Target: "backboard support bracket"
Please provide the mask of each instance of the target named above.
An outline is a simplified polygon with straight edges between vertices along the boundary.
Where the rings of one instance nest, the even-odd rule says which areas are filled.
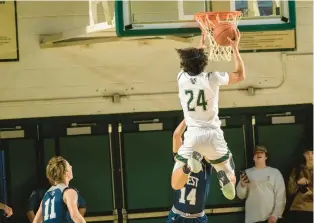
[[[86,38],[82,37],[83,38],[78,38],[78,37],[70,39],[65,39],[61,40],[61,39],[55,41],[43,42],[40,44],[40,48],[44,49],[46,48],[50,48],[67,47],[72,46],[85,45],[87,46],[93,44],[101,43],[105,43],[119,41],[144,41],[147,43],[152,40],[164,40],[175,41],[183,43],[190,43],[195,40],[192,38],[186,38],[175,36],[149,36],[127,37],[122,37],[113,36],[109,37],[99,37],[89,38],[91,37]],[[51,38],[51,36],[42,36],[45,38]]]
[[[175,41],[183,43],[192,43],[194,40],[194,38],[188,38],[176,36],[149,36],[127,37],[119,37],[115,36],[101,37],[88,38],[84,37],[79,38],[77,37],[68,39],[60,38],[52,39],[53,36],[49,35],[48,36],[42,35],[43,39],[47,40],[48,38],[49,40],[50,41],[42,42],[41,41],[40,48],[43,48],[41,49],[50,48],[67,47],[72,46],[85,45],[87,46],[93,44],[101,43],[105,43],[119,41],[144,41],[148,42],[151,40],[164,40]],[[60,34],[55,34],[56,37],[60,36]]]
[[[58,42],[72,42],[72,40],[79,39],[88,39],[92,40],[97,38],[98,39],[103,39],[117,37],[115,27],[112,25],[108,25],[107,21],[102,23],[99,23],[94,25],[90,25],[83,28],[81,28],[65,31],[60,33],[52,34],[45,34],[41,35],[40,40],[40,47],[42,48],[46,48]]]
[[[71,46],[80,45],[87,45],[98,43],[102,43],[118,41],[135,41],[139,40],[148,42],[150,40],[162,39],[164,40],[175,41],[183,43],[192,43],[194,35],[192,34],[177,34],[156,35],[154,34],[146,36],[147,35],[141,36],[118,36],[115,22],[117,13],[116,10],[116,4],[114,5],[108,0],[89,0],[89,11],[89,25],[81,28],[72,29],[63,31],[59,33],[45,34],[40,35],[40,48],[50,48]],[[125,27],[126,31],[133,28],[132,25]],[[100,21],[100,16],[102,17]],[[97,8],[100,7],[100,10]],[[101,14],[98,12],[101,11]]]
[[[98,17],[97,10],[98,4],[100,4],[101,3],[104,15],[108,25],[111,26],[113,25],[114,26],[115,21],[114,12],[112,13],[110,9],[108,0],[89,0],[89,15],[90,25],[92,26],[96,24],[98,24]]]
[[[114,8],[111,13],[108,0],[89,0],[89,25],[85,27],[69,30],[64,31],[59,33],[51,34],[45,34],[40,36],[40,47],[43,48],[73,45],[73,42],[79,43],[86,44],[94,42],[105,42],[112,41],[117,39],[115,23],[115,16]],[[97,8],[99,4],[101,4],[104,17],[106,21],[100,22],[98,18],[98,12]]]

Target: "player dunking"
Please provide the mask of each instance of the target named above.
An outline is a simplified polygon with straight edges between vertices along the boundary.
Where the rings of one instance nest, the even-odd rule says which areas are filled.
[[[198,173],[191,173],[183,177],[186,178],[182,181],[172,182],[172,186],[175,190],[175,194],[173,207],[169,213],[166,223],[207,223],[207,217],[204,211],[206,203],[206,199],[209,191],[210,183],[211,165],[204,159],[201,161],[202,165],[202,170]],[[177,153],[182,144],[182,136],[186,126],[184,119],[178,126],[175,131],[173,135],[173,151],[175,157]]]
[[[79,212],[78,207],[78,196],[77,191],[68,187],[70,181],[73,177],[72,171],[72,167],[63,157],[57,156],[59,157],[53,157],[48,163],[46,170],[46,175],[50,182],[54,182],[54,185],[48,190],[44,196],[39,209],[34,219],[33,223],[70,223],[74,221],[76,223],[87,223]],[[70,213],[71,219],[68,218],[67,213],[68,212]]]
[[[245,71],[244,64],[240,55],[238,48],[240,37],[239,31],[237,30],[238,35],[234,41],[228,39],[233,49],[233,53],[235,62],[235,72],[203,72],[208,62],[208,55],[200,48],[190,48],[177,50],[181,60],[181,66],[182,70],[178,75],[179,98],[182,106],[187,127],[187,130],[184,136],[185,140],[176,157],[176,162],[172,176],[172,182],[179,182],[186,181],[185,175],[190,172],[198,173],[201,169],[201,163],[199,162],[203,156],[207,158],[215,169],[221,186],[223,195],[228,199],[234,199],[235,195],[235,185],[236,181],[234,171],[234,165],[232,155],[227,146],[221,128],[221,123],[218,116],[218,109],[219,87],[222,85],[234,84],[242,81],[245,77]]]

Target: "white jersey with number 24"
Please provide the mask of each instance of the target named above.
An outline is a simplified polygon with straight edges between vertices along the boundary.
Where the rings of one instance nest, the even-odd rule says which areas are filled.
[[[184,114],[185,122],[188,127],[212,128],[213,129],[220,128],[221,123],[218,116],[219,87],[219,86],[223,85],[227,85],[229,81],[228,73],[224,72],[212,72],[206,73],[204,72],[196,76],[190,76],[187,72],[181,71],[178,75],[177,81],[178,79],[179,96],[181,104]]]

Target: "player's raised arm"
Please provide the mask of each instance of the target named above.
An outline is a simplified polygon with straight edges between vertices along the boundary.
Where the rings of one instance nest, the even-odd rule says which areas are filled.
[[[83,217],[80,213],[77,206],[78,202],[78,196],[77,192],[73,189],[67,189],[64,193],[63,197],[64,201],[66,204],[69,211],[70,215],[72,219],[75,223],[86,223],[85,219]]]
[[[238,47],[240,39],[240,33],[237,29],[238,36],[237,34],[236,40],[232,41],[229,37],[228,40],[230,42],[231,46],[233,49],[233,53],[235,65],[235,70],[234,72],[230,72],[228,73],[229,77],[229,83],[227,84],[235,84],[245,79],[246,76],[244,64],[241,56],[239,52],[239,48]]]
[[[182,136],[184,132],[186,127],[185,120],[183,120],[177,127],[174,132],[173,135],[173,153],[176,154],[181,146],[182,144]]]
[[[173,134],[173,151],[176,162],[173,172],[171,180],[171,184],[173,189],[175,190],[179,190],[184,187],[188,180],[190,172],[191,172],[190,168],[188,165],[178,161],[179,160],[184,157],[182,157],[177,155],[177,153],[179,150],[182,144],[182,138],[181,138],[185,130],[186,126],[185,120],[183,120],[177,127]]]

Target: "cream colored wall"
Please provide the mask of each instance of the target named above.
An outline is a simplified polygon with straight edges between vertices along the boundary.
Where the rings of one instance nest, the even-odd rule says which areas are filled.
[[[79,28],[88,24],[88,7],[87,2],[32,2],[18,1],[18,25],[20,52],[20,62],[0,63],[0,119],[73,115],[82,115],[133,112],[178,110],[180,107],[177,95],[176,75],[179,70],[179,61],[173,48],[186,47],[191,45],[169,40],[161,40],[122,42],[100,43],[87,46],[73,46],[60,48],[40,49],[39,44],[39,34],[57,33],[68,29]],[[312,94],[313,80],[312,60],[313,48],[313,27],[312,1],[297,1],[297,41],[298,51],[291,53],[258,53],[242,54],[247,68],[247,80],[239,85],[222,89],[220,96],[220,107],[239,107],[311,103],[313,98]],[[232,70],[232,63],[209,64],[209,70],[215,69]],[[260,88],[254,96],[249,96],[246,91],[236,89],[250,86]],[[109,96],[117,93],[123,95],[120,104],[114,104]]]

